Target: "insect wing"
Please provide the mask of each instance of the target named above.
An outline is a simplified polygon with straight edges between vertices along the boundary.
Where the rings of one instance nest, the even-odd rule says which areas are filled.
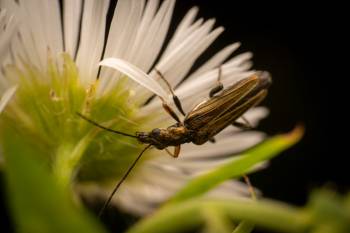
[[[267,90],[261,90],[260,92],[249,99],[247,100],[242,99],[241,101],[233,106],[224,113],[214,119],[200,129],[198,133],[201,135],[207,135],[208,139],[213,137],[229,125],[233,123],[237,119],[243,115],[246,111],[253,107],[257,105],[265,98],[267,94]]]
[[[242,80],[230,87],[225,90],[219,95],[212,98],[200,104],[193,109],[187,116],[184,121],[185,126],[189,129],[194,130],[199,130],[210,122],[211,122],[218,118],[228,110],[232,109],[232,106],[234,106],[242,99],[252,91],[257,85],[259,81],[258,77],[255,75],[248,78]]]

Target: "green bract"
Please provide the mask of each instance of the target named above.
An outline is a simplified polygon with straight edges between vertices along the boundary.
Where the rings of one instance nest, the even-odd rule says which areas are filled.
[[[103,182],[114,181],[120,177],[139,151],[139,146],[135,140],[127,138],[98,129],[79,117],[75,112],[80,112],[109,127],[133,133],[138,129],[137,124],[146,121],[135,117],[138,106],[138,101],[128,102],[130,92],[124,86],[123,77],[115,89],[106,93],[97,94],[98,80],[87,87],[81,84],[78,69],[68,54],[63,54],[62,65],[57,65],[58,61],[50,59],[48,63],[48,68],[46,72],[37,69],[33,66],[25,63],[20,67],[12,65],[6,68],[6,75],[9,80],[18,80],[18,89],[14,98],[6,108],[2,115],[0,129],[2,133],[6,127],[12,133],[16,133],[36,150],[35,156],[44,160],[47,165],[61,182],[68,184],[74,179],[78,182],[99,181]]]

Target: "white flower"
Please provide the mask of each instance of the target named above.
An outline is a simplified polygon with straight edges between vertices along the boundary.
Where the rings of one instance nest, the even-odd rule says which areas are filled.
[[[15,31],[16,26],[13,17],[12,17],[8,15],[6,10],[1,10],[0,8],[0,30],[1,34],[0,41],[0,67],[1,69],[1,64],[3,64],[8,56],[10,40],[13,35]],[[8,102],[12,97],[15,92],[16,88],[16,86],[11,87],[6,89],[7,90],[2,89],[2,87],[0,84],[0,91],[3,92],[2,96],[0,100],[0,113],[2,112]],[[0,78],[2,74],[0,72]],[[3,81],[1,78],[0,80]]]
[[[47,60],[54,59],[60,68],[65,63],[60,56],[63,52],[68,53],[74,61],[78,69],[78,78],[85,89],[91,91],[91,86],[96,85],[96,101],[117,93],[119,97],[126,96],[128,103],[134,103],[136,107],[131,119],[123,119],[130,124],[137,124],[136,129],[140,131],[169,126],[174,122],[163,110],[159,99],[154,98],[146,105],[142,105],[155,93],[165,98],[169,97],[168,90],[158,85],[166,85],[156,76],[155,67],[161,72],[175,90],[176,94],[182,102],[185,112],[189,112],[194,105],[207,98],[210,89],[214,87],[218,76],[218,66],[222,68],[222,83],[227,87],[241,79],[251,75],[255,72],[250,70],[252,53],[246,53],[230,58],[231,54],[239,47],[240,43],[234,43],[224,48],[197,69],[190,73],[194,63],[223,31],[222,27],[214,28],[215,20],[196,19],[198,8],[191,8],[182,21],[163,52],[162,49],[169,27],[175,4],[174,0],[163,1],[161,5],[158,0],[118,0],[107,38],[105,38],[106,24],[106,17],[109,5],[108,0],[84,0],[63,0],[62,21],[59,1],[51,0],[21,0],[17,2],[10,0],[3,0],[0,8],[6,8],[19,22],[17,35],[4,31],[5,38],[11,36],[11,58],[7,62],[21,69],[26,68],[25,64],[29,64],[37,71],[50,73],[50,66]],[[227,128],[215,137],[216,144],[208,143],[201,146],[190,144],[183,145],[179,158],[173,159],[163,151],[149,150],[145,160],[140,162],[112,201],[129,211],[139,214],[148,213],[178,190],[192,177],[211,169],[230,160],[231,156],[255,145],[263,140],[264,134],[256,131],[242,132],[233,126]],[[223,184],[209,194],[224,197],[244,196],[248,194],[246,185],[238,181],[230,181]],[[260,106],[249,111],[244,116],[255,127],[259,120],[267,115],[267,109]],[[3,74],[1,78],[1,91],[20,83],[13,75]],[[104,132],[109,143],[119,143],[119,147],[127,146],[135,147],[132,140],[126,141],[113,140],[118,137]],[[107,184],[108,189],[101,194],[106,196],[118,177],[113,177],[112,181]],[[105,58],[101,64],[116,68],[123,73],[104,67],[99,71],[99,62]],[[61,97],[50,91],[52,101],[59,101]],[[106,153],[106,142],[100,143],[101,154]],[[45,83],[45,76],[38,75],[38,79]],[[128,156],[130,154],[112,154],[116,157]],[[135,156],[140,149],[131,151]],[[125,79],[125,73],[131,79]],[[130,127],[124,124],[124,129]],[[97,130],[91,126],[90,130]],[[98,76],[99,82],[95,85]]]

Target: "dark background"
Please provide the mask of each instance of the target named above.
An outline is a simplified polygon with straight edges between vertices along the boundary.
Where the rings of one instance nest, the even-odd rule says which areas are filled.
[[[213,17],[217,19],[217,26],[224,26],[226,30],[209,50],[207,54],[211,54],[229,43],[240,41],[242,45],[238,52],[250,51],[254,53],[254,69],[267,70],[272,74],[273,82],[269,94],[264,103],[271,111],[270,116],[264,120],[259,128],[271,135],[291,130],[298,123],[303,123],[306,128],[306,134],[300,143],[271,161],[269,168],[251,176],[252,184],[261,189],[265,196],[297,205],[304,205],[311,190],[328,185],[342,193],[349,189],[347,158],[349,153],[345,149],[347,137],[347,105],[346,101],[348,72],[344,64],[347,60],[345,50],[345,36],[347,28],[341,24],[345,24],[345,16],[335,2],[329,5],[319,3],[309,6],[304,3],[296,1],[273,3],[263,3],[231,1],[177,0],[174,16],[172,23],[173,29],[192,6],[196,5],[200,7],[199,16],[208,19]],[[121,222],[109,222],[109,226],[115,230],[122,225],[126,226],[135,221],[132,217],[122,214],[117,216]],[[107,212],[107,218],[116,219],[115,213]]]

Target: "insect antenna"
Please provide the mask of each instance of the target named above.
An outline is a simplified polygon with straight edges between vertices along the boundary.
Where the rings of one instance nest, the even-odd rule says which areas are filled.
[[[135,166],[138,161],[147,149],[148,149],[153,145],[149,144],[142,150],[138,156],[134,161],[127,171],[121,179],[116,185],[112,192],[111,193],[109,197],[105,202],[98,215],[99,219],[101,217],[105,210],[108,206],[112,199],[114,195],[121,185],[125,180],[131,171]]]
[[[78,112],[76,112],[77,115],[90,123],[100,128],[113,133],[119,134],[125,136],[136,138],[138,138],[134,135],[133,135],[122,132],[115,130],[105,127],[94,121],[90,119]]]

